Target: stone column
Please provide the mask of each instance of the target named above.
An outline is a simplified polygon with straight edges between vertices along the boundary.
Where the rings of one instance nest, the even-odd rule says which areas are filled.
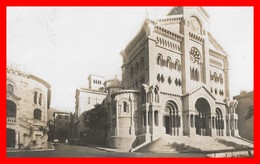
[[[116,119],[116,123],[115,134],[116,136],[119,135],[119,128],[118,121],[119,123],[118,118],[118,102],[116,99],[116,117],[115,115]]]
[[[149,114],[148,116],[149,113],[147,105],[146,107],[146,114],[145,112],[146,116],[146,124],[145,122],[146,128],[146,134],[150,133],[149,132],[149,127],[148,120]]]
[[[18,149],[19,147],[18,146],[19,142],[19,138],[17,130],[15,133],[15,148]]]
[[[29,139],[29,134],[25,133],[24,136],[23,144],[25,148],[26,147]]]
[[[41,141],[41,135],[39,134],[34,135],[36,136],[36,147],[41,147],[42,142]]]
[[[134,135],[135,131],[134,124],[134,99],[132,94],[130,95],[131,109],[131,128],[130,126],[131,135]]]
[[[154,110],[152,108],[151,115],[151,127],[152,129],[151,133],[153,134],[153,129],[155,125],[154,112]]]

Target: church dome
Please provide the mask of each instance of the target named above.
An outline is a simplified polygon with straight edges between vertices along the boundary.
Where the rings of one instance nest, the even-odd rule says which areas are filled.
[[[113,88],[119,88],[123,89],[123,86],[121,82],[116,78],[110,83],[110,86],[109,84],[108,89]]]

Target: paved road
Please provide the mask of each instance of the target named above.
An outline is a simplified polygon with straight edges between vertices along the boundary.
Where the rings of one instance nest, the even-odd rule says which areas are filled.
[[[55,150],[41,151],[28,151],[12,152],[8,152],[7,154],[7,158],[10,157],[31,157],[29,158],[39,157],[43,158],[44,157],[66,157],[90,157],[95,158],[104,157],[108,158],[109,157],[123,158],[142,157],[168,157],[166,158],[172,157],[176,158],[177,157],[185,157],[183,158],[192,157],[206,157],[206,155],[205,154],[197,153],[142,153],[132,152],[134,153],[126,152],[110,152],[90,147],[82,146],[70,145],[64,144],[60,144],[56,146],[55,145]]]

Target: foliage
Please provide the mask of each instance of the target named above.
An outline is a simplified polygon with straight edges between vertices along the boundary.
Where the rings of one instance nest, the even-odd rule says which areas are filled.
[[[84,116],[84,119],[86,127],[92,129],[103,129],[103,130],[107,129],[107,113],[106,108],[102,107],[102,105],[98,104],[94,106],[96,107],[86,112]]]
[[[107,110],[102,105],[98,104],[94,108],[84,113],[84,119],[86,131],[84,132],[86,132],[84,138],[86,139],[82,142],[86,143],[89,143],[99,145],[104,145],[106,144],[107,130],[108,129],[107,122]]]
[[[249,110],[248,111],[246,117],[245,115],[245,120],[247,120],[251,118],[252,118],[254,113],[253,112],[253,106],[248,107]]]

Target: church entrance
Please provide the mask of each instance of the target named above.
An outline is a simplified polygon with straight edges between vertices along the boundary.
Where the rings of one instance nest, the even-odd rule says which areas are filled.
[[[7,134],[6,132],[7,136],[7,141],[6,139],[7,142],[6,144],[8,148],[9,147],[15,148],[15,130],[11,129],[8,129],[7,127]]]
[[[203,98],[199,98],[196,102],[195,107],[196,111],[195,118],[195,122],[196,134],[204,136],[206,136],[210,135],[210,106],[207,100]]]
[[[164,125],[166,132],[166,134],[174,135],[175,136],[179,135],[180,121],[180,117],[178,112],[178,108],[175,102],[171,101],[167,101],[165,109],[164,120]]]
[[[165,123],[166,134],[171,134],[171,127],[170,120],[170,116],[166,116],[164,117]]]

